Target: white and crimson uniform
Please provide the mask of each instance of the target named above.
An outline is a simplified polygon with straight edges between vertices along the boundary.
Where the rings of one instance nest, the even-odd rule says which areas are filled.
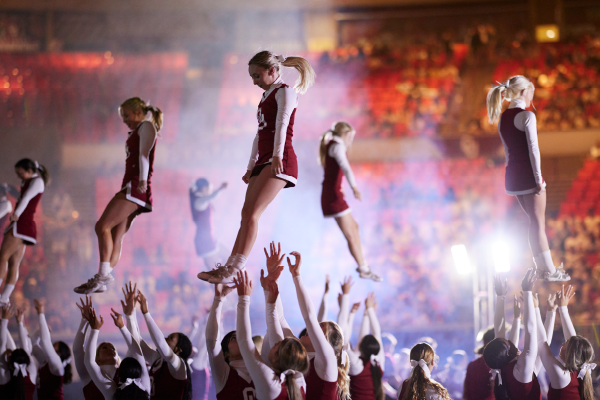
[[[259,175],[263,168],[271,163],[274,156],[280,157],[283,165],[283,173],[276,176],[288,182],[285,187],[294,187],[297,181],[298,173],[297,159],[292,144],[293,128],[298,99],[296,92],[279,77],[263,95],[257,111],[258,131],[254,140],[250,159],[247,169],[252,171],[251,177]]]
[[[525,101],[521,99],[516,99],[511,101],[508,109],[501,114],[498,127],[501,139],[505,150],[506,164],[505,185],[506,193],[510,195],[521,195],[536,193],[536,185],[546,186],[541,173],[541,159],[537,135],[536,118],[533,112],[525,110]]]
[[[348,182],[352,188],[356,187],[356,181],[348,160],[346,147],[342,139],[337,136],[333,136],[331,140],[327,145],[324,169],[324,175],[321,202],[324,217],[339,217],[351,212],[351,209],[345,200],[342,191],[342,176],[346,176]]]
[[[134,130],[130,132],[126,144],[126,168],[120,192],[125,191],[127,199],[137,204],[140,212],[152,212],[152,202],[151,179],[153,171],[153,165],[157,134],[154,125],[149,121],[142,121]],[[146,193],[140,193],[137,189],[139,182],[144,180],[147,181],[147,189]],[[150,147],[149,155],[142,154],[142,149]]]
[[[19,220],[11,223],[5,231],[5,233],[12,229],[12,232],[15,237],[22,239],[25,244],[34,246],[37,242],[37,231],[36,224],[34,220],[34,216],[38,205],[41,200],[45,187],[43,179],[36,174],[32,178],[24,181],[21,185],[21,194],[16,206],[14,214],[19,217]]]

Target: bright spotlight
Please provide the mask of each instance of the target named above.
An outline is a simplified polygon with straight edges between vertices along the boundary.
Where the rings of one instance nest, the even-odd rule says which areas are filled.
[[[553,30],[549,29],[546,31],[546,35],[549,39],[553,39],[556,37],[556,33]]]
[[[497,272],[506,272],[510,271],[509,253],[507,245],[503,242],[495,242],[492,247],[492,252],[495,270]]]
[[[455,245],[451,247],[451,250],[453,257],[455,265],[459,274],[465,274],[471,272],[471,266],[466,248],[463,244],[459,245]]]

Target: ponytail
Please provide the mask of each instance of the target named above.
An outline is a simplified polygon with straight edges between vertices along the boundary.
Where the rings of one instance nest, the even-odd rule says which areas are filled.
[[[370,366],[371,377],[374,389],[375,400],[385,400],[385,393],[383,389],[382,382],[382,371],[377,362],[372,362]]]
[[[9,368],[13,368],[13,365],[17,364],[29,366],[31,360],[28,354],[22,349],[21,348],[13,350],[8,360]],[[16,400],[26,400],[25,385],[23,373],[19,371],[16,376],[12,376],[10,384],[12,385],[15,390]],[[14,370],[10,370],[11,376],[14,372]]]
[[[285,375],[285,382],[287,394],[287,400],[303,400],[301,389],[298,385],[295,378],[293,372]]]
[[[349,358],[346,352],[344,350],[338,358],[337,356],[338,364],[337,394],[339,400],[350,400],[350,393],[349,389],[350,385],[349,368],[350,367]],[[346,359],[342,359],[343,356]]]
[[[326,152],[328,143],[332,140],[333,136],[341,136],[344,134],[352,133],[352,140],[354,135],[355,130],[351,124],[342,120],[337,122],[333,123],[331,129],[326,132],[322,134],[320,144],[319,150],[320,162],[323,167],[325,166]]]
[[[321,135],[321,138],[319,148],[319,157],[320,163],[324,168],[325,166],[326,154],[327,150],[327,146],[332,139],[333,137],[333,130],[329,130],[327,131]]]
[[[152,106],[147,102],[138,97],[134,97],[126,100],[120,105],[119,109],[127,108],[133,111],[141,110],[144,115],[147,115],[149,111],[152,116],[151,121],[155,128],[158,133],[163,125],[163,113],[158,107]]]
[[[15,163],[15,168],[20,168],[26,171],[32,171],[36,173],[41,177],[46,187],[50,183],[50,175],[48,169],[43,165],[38,163],[38,162],[28,158],[24,158]]]
[[[502,86],[497,86],[489,90],[486,101],[488,118],[490,124],[492,124],[498,120],[502,109],[503,94],[506,90],[506,87]]]
[[[578,388],[580,400],[594,400],[594,391],[592,379],[591,375],[591,371],[587,371],[583,379],[584,380],[578,379],[580,383]]]
[[[382,372],[380,367],[374,357],[382,351],[379,340],[371,334],[364,336],[360,343],[359,347],[361,354],[361,359],[363,360],[363,364],[366,365],[370,362],[370,372],[374,390],[374,395],[376,400],[385,400],[385,394],[382,385]]]
[[[421,365],[421,363],[413,368],[409,377],[404,383],[407,389],[402,399],[398,400],[419,400],[425,398],[427,390],[429,387],[436,393],[440,400],[451,400],[447,390],[440,384],[430,379]],[[423,342],[417,344],[411,349],[410,356],[410,360],[423,360],[427,365],[423,368],[427,368],[427,374],[429,374],[429,365],[435,365],[436,354],[433,348],[428,344]]]
[[[265,50],[258,53],[253,56],[248,63],[248,65],[256,65],[266,69],[274,67],[279,71],[281,66],[297,69],[299,76],[294,86],[297,93],[304,94],[314,83],[316,74],[309,62],[304,57],[294,56],[286,57],[279,55],[275,55],[273,52]]]
[[[494,396],[495,400],[511,400],[508,394],[506,386],[500,384],[500,380],[502,375],[502,371],[495,377],[494,382],[494,389],[493,387]],[[503,383],[508,381],[503,379]]]

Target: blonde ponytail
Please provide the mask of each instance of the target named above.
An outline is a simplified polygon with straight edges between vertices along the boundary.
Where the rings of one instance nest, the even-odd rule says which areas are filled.
[[[163,125],[163,113],[158,107],[152,106],[138,97],[134,97],[126,100],[120,105],[119,110],[123,108],[127,108],[134,112],[140,110],[141,110],[144,115],[147,115],[149,111],[152,116],[152,123],[158,133]]]
[[[301,389],[298,385],[295,379],[294,374],[287,374],[285,378],[285,382],[286,386],[288,400],[303,400]]]
[[[297,56],[284,57],[280,55],[275,55],[273,52],[265,50],[258,53],[253,56],[248,63],[248,65],[256,65],[266,69],[269,69],[274,66],[279,73],[281,65],[282,66],[293,68],[297,70],[299,74],[299,77],[294,86],[297,93],[304,94],[314,83],[316,76],[314,70],[310,64],[305,58]]]
[[[494,85],[488,92],[486,103],[489,122],[491,125],[499,119],[502,109],[502,104],[503,100],[510,100],[525,96],[531,91],[532,95],[535,88],[532,82],[522,75],[517,75],[510,78],[504,83],[497,82],[499,85]]]
[[[334,136],[340,136],[345,133],[350,132],[355,132],[354,128],[347,122],[343,121],[339,121],[332,124],[332,128],[326,132],[321,135],[321,139],[319,149],[319,157],[320,163],[324,168],[325,164],[327,146]]]
[[[350,400],[350,393],[349,389],[350,385],[350,381],[349,370],[350,364],[348,355],[345,352],[337,356],[338,366],[337,392],[338,400]],[[343,361],[342,360],[341,356],[344,355],[346,359]],[[345,364],[342,366],[342,361]]]

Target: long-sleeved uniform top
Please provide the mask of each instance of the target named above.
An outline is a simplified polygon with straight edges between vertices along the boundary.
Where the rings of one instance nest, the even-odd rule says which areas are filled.
[[[377,317],[374,308],[370,307],[366,311],[364,321],[368,321],[371,333],[380,343],[380,350],[376,357],[376,361],[383,372],[385,365],[385,354],[382,343],[381,328]],[[360,374],[364,369],[364,363],[360,356],[360,352],[352,349],[349,345],[347,350],[350,360],[350,366],[349,375],[352,377]],[[362,326],[366,325],[364,322],[361,327],[361,332],[359,335],[359,342],[367,334]]]
[[[19,216],[24,212],[27,206],[32,199],[39,194],[43,193],[45,189],[44,181],[38,174],[34,174],[28,187],[25,191],[20,197],[15,210],[14,215]]]
[[[357,186],[356,180],[347,157],[347,148],[344,142],[341,138],[337,136],[333,136],[332,140],[334,143],[329,147],[328,154],[331,157],[335,159],[347,180],[349,184],[352,188],[356,188]]]

